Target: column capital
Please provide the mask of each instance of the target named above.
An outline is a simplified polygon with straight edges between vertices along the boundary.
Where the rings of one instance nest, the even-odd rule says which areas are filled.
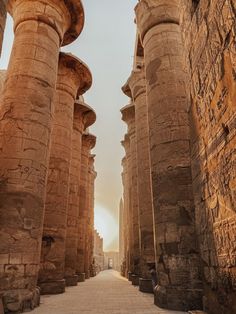
[[[142,68],[133,70],[127,82],[127,86],[128,84],[132,94],[132,97],[133,101],[135,101],[137,97],[141,95],[146,93],[146,81],[144,69],[144,65]]]
[[[74,98],[78,97],[87,91],[91,87],[92,83],[92,75],[87,65],[81,60],[72,54],[68,53],[60,52],[59,59],[58,75],[60,78],[57,83],[57,89],[66,89],[71,95]]]
[[[122,115],[122,120],[129,125],[133,120],[134,122],[135,116],[135,107],[134,103],[131,103],[125,106],[120,110]]]
[[[82,31],[84,24],[84,11],[83,6],[80,0],[60,0],[56,1],[52,0],[8,0],[7,5],[7,9],[10,14],[14,19],[14,30],[16,30],[19,24],[28,20],[32,20],[36,21],[41,22],[48,25],[54,29],[59,35],[62,46],[67,45],[71,43],[79,36]]]
[[[74,108],[74,122],[78,122],[78,120],[81,120],[81,122],[83,125],[83,129],[82,131],[86,129],[90,126],[94,124],[96,120],[96,114],[94,110],[88,105],[85,103],[82,97],[81,97],[75,101]],[[75,128],[75,125],[74,126]]]
[[[132,93],[130,87],[128,83],[128,80],[122,87],[121,89],[125,95],[129,97],[130,98],[132,98]]]
[[[179,24],[180,18],[180,9],[179,11],[180,0],[139,0],[139,1],[135,8],[136,20],[141,39],[142,42],[146,34],[150,29],[160,24],[169,23]]]
[[[128,155],[130,151],[130,138],[129,134],[125,134],[123,142],[122,140],[121,143],[125,150],[126,154],[125,158],[127,158]]]
[[[82,146],[83,146],[91,150],[92,149],[95,147],[96,143],[96,136],[90,133],[84,133],[82,137]]]

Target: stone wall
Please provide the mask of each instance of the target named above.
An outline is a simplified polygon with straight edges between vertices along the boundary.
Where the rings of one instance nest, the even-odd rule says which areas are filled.
[[[196,215],[196,227],[200,250],[202,271],[204,283],[204,302],[205,310],[211,314],[229,314],[236,313],[236,243],[235,239],[236,229],[236,172],[235,168],[236,126],[235,102],[236,96],[236,47],[235,43],[236,27],[236,2],[229,0],[208,0],[192,1],[182,0],[182,32],[186,50],[187,65],[191,78],[189,87],[191,100],[190,114],[192,174]]]

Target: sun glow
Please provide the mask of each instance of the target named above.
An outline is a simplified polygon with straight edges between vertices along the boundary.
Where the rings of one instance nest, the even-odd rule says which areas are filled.
[[[104,240],[104,250],[112,250],[111,246],[114,241],[118,236],[118,225],[115,219],[109,211],[109,210],[100,205],[96,205],[95,210],[95,228],[103,238]]]

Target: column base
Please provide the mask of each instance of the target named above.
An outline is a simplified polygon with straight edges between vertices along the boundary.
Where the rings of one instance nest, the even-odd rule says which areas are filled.
[[[131,281],[132,281],[132,272],[128,272],[128,280]]]
[[[150,279],[139,278],[139,291],[146,293],[150,293],[152,294],[154,293],[153,288],[152,280]]]
[[[134,274],[132,276],[132,285],[134,286],[138,286],[139,284],[139,276]]]
[[[0,298],[0,312],[1,314],[8,313],[18,313],[27,312],[32,310],[40,305],[40,288],[36,286],[35,290],[32,291],[20,289],[18,290],[12,290],[4,292]]]
[[[68,287],[73,286],[77,286],[78,282],[78,276],[76,275],[72,275],[74,276],[69,276],[65,278],[67,288]]]
[[[190,310],[202,308],[202,290],[200,289],[181,289],[178,287],[173,287],[156,286],[154,290],[154,304],[158,306],[159,307],[166,309],[180,311],[188,311]]]
[[[65,279],[61,279],[63,280],[57,280],[48,282],[44,282],[39,284],[40,286],[41,292],[40,290],[41,295],[54,294],[61,294],[65,292],[66,283]]]
[[[78,282],[85,282],[85,273],[79,273],[77,274],[78,278]]]

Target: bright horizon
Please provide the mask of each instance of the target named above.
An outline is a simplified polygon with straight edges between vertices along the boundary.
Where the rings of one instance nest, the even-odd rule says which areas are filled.
[[[90,128],[91,132],[97,136],[97,145],[93,151],[96,155],[95,167],[98,174],[95,184],[95,228],[104,239],[104,251],[119,251],[118,240],[119,203],[122,196],[121,165],[121,161],[124,155],[124,151],[120,143],[126,131],[126,127],[121,120],[120,109],[128,103],[128,99],[121,91],[121,86],[125,83],[129,76],[132,68],[135,37],[134,10],[137,0],[100,0],[99,3],[92,0],[83,0],[86,21],[85,19],[85,26],[83,31],[79,38],[72,44],[63,48],[63,51],[72,53],[83,60],[89,67],[93,75],[93,86],[84,96],[86,102],[96,111],[97,119],[95,125]],[[12,19],[8,16],[4,38],[2,54],[0,61],[0,69],[6,69],[8,64],[13,40]]]

